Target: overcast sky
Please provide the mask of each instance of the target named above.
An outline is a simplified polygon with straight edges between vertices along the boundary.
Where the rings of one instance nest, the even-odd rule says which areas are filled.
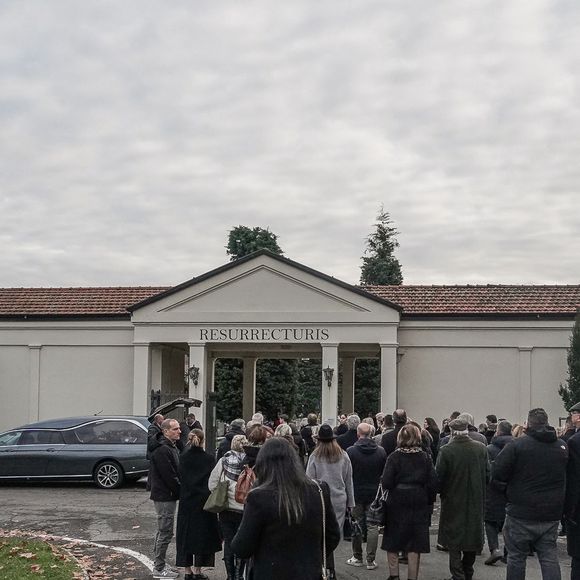
[[[398,251],[406,283],[580,283],[580,3],[575,0],[412,1],[184,1],[2,0],[0,14],[0,286],[174,285],[229,261],[224,248],[228,230],[237,225],[270,227],[288,257],[353,284],[358,282],[365,241],[381,203],[400,230]]]

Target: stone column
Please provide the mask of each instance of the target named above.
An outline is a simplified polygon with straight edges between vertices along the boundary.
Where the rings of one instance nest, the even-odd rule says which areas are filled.
[[[529,346],[530,347],[519,347],[519,395],[518,399],[519,407],[519,418],[521,423],[527,419],[528,413],[532,406],[532,378],[531,373],[532,355],[533,347]]]
[[[133,398],[133,414],[138,415],[149,415],[151,380],[151,367],[150,344],[147,342],[140,343],[134,342],[134,375]]]
[[[355,376],[355,369],[356,359],[352,357],[342,358],[342,411],[347,414],[354,412],[354,398]]]
[[[37,422],[40,418],[40,358],[42,345],[38,344],[29,344],[29,399],[28,418],[29,422]]]
[[[151,378],[150,380],[151,388],[157,390],[162,389],[163,383],[163,347],[159,346],[151,346],[150,354],[151,360]]]
[[[196,415],[198,412],[201,417],[205,417],[205,409],[204,404],[206,400],[207,386],[207,372],[206,347],[204,342],[189,342],[189,367],[196,366],[199,371],[196,385],[193,380],[188,379],[189,391],[189,397],[200,400],[202,404],[198,410],[192,410]]]
[[[334,427],[336,424],[338,401],[338,344],[322,344],[322,369],[329,367],[334,370],[330,388],[324,376],[324,370],[321,374],[321,419],[323,423],[326,423]]]
[[[381,356],[381,387],[380,410],[385,413],[392,413],[397,407],[397,345],[393,344],[380,344]]]
[[[242,413],[244,420],[249,421],[255,412],[256,386],[256,357],[243,357],[243,411]]]

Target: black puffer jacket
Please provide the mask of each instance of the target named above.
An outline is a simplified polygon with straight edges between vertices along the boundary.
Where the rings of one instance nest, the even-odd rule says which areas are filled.
[[[507,504],[506,513],[515,518],[537,521],[556,521],[560,519],[563,511],[568,453],[566,444],[558,438],[553,427],[548,426],[536,430],[529,428],[523,437],[515,439],[498,454],[493,465],[492,479],[497,485],[506,489]]]
[[[485,515],[484,521],[503,522],[505,518],[506,503],[505,490],[504,486],[498,486],[493,481],[488,484],[486,492]],[[505,446],[513,441],[512,435],[501,435],[492,437],[491,442],[487,447],[488,453],[493,473],[493,463],[495,459]]]
[[[150,499],[163,502],[179,500],[180,492],[180,484],[178,471],[179,465],[179,451],[175,444],[164,436],[159,439],[160,445],[151,453],[149,478],[151,494]]]
[[[387,458],[386,453],[382,447],[377,445],[374,439],[366,438],[361,438],[352,446],[348,448],[347,453],[351,461],[352,467],[355,504],[369,504],[374,500]]]

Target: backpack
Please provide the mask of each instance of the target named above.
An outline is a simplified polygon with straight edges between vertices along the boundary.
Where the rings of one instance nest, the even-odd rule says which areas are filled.
[[[235,492],[235,501],[241,504],[245,504],[247,496],[252,487],[254,482],[256,478],[253,468],[246,465],[243,470],[240,474],[236,483]]]

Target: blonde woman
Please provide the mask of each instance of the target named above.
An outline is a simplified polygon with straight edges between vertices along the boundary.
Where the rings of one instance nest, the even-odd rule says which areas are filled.
[[[408,559],[408,580],[417,580],[421,553],[430,553],[429,525],[437,488],[437,477],[431,458],[422,448],[421,431],[415,424],[406,424],[398,433],[396,450],[388,457],[382,477],[383,489],[389,490],[386,506],[385,525],[381,549],[386,550],[390,576],[387,580],[399,580],[399,567],[398,552],[406,552]]]
[[[236,575],[236,567],[242,573],[242,562],[236,558],[231,549],[231,542],[241,524],[244,506],[235,500],[235,489],[237,480],[243,468],[246,457],[244,449],[249,443],[245,435],[235,435],[231,442],[231,448],[217,463],[210,476],[208,484],[209,490],[213,491],[222,477],[228,482],[228,508],[219,514],[219,524],[224,542],[224,561],[228,580],[233,580]]]

